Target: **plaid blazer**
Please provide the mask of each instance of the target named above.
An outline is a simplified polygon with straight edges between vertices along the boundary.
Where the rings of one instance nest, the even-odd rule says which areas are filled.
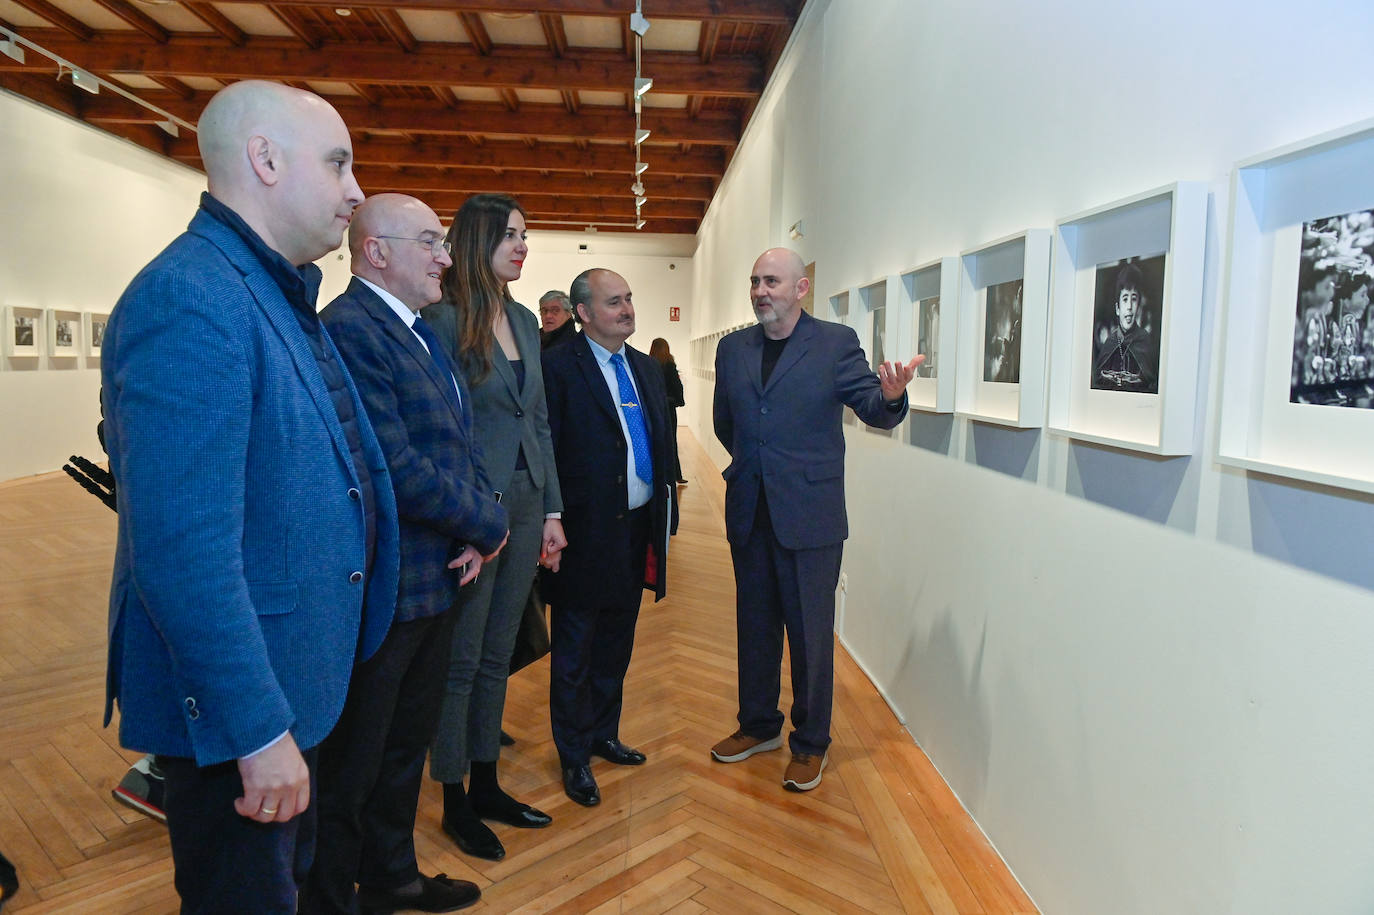
[[[402,319],[364,283],[354,277],[346,291],[322,311],[321,317],[351,374],[390,470],[400,524],[400,583],[394,620],[401,622],[433,616],[446,610],[457,595],[459,575],[446,564],[470,543],[486,555],[500,545],[509,527],[505,509],[497,502],[482,465],[480,448],[472,434],[471,395],[456,364],[453,369],[463,397],[461,411],[451,394],[452,382],[442,377],[436,363]]]

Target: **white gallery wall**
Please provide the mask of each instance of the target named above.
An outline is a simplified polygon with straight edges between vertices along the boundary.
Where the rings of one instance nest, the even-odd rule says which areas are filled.
[[[134,274],[186,227],[195,211],[204,183],[204,175],[0,90],[0,311],[6,306],[108,313]],[[0,481],[55,470],[73,453],[96,459],[103,457],[94,429],[99,418],[99,358],[6,357],[0,352]],[[691,259],[694,239],[680,236],[593,236],[589,252],[580,252],[577,245],[588,242],[587,233],[534,232],[526,275],[514,291],[534,311],[539,294],[551,287],[566,288],[572,277],[588,266],[609,266],[629,278],[639,306],[639,330],[631,342],[646,350],[654,336],[665,336],[675,354],[685,353],[692,278]],[[320,300],[322,306],[343,290],[350,278],[345,250],[327,255],[318,262],[325,273]],[[681,306],[680,322],[669,322],[667,304]]]
[[[895,436],[847,429],[850,528],[839,631],[1046,915],[1369,913],[1374,910],[1374,726],[1374,561],[1374,498],[1235,470],[1215,463],[1218,321],[1231,165],[1237,160],[1374,116],[1374,71],[1362,50],[1374,34],[1374,5],[1326,0],[1304,5],[1177,0],[1131,5],[1062,0],[1033,5],[970,0],[812,0],[699,234],[693,338],[751,320],[746,283],[754,257],[768,245],[790,244],[816,265],[818,314],[831,294],[1182,179],[1211,186],[1194,455],[1167,459],[941,415],[915,413]],[[708,360],[698,368],[690,422],[722,467],[727,459],[710,434]],[[790,242],[787,229],[801,219],[805,237]]]

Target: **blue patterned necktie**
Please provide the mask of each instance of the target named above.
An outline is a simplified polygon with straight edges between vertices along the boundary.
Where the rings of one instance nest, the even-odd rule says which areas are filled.
[[[458,390],[456,376],[437,336],[424,320],[422,315],[417,314],[413,327],[415,331],[425,343],[432,359],[440,371],[441,375],[450,379],[453,392],[458,402],[461,413],[462,405],[461,396]]]
[[[636,475],[646,483],[652,485],[653,474],[647,429],[642,408],[637,399],[626,368],[624,360],[620,353],[614,353],[610,360],[614,367],[619,391],[620,407],[626,422],[633,451]]]

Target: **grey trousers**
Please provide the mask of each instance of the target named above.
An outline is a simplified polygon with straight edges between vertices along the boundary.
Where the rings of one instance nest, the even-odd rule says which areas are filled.
[[[484,565],[477,580],[463,587],[455,603],[456,615],[446,685],[435,738],[431,748],[430,773],[433,779],[447,783],[460,783],[467,773],[469,761],[493,762],[499,758],[499,740],[511,655],[538,563],[544,519],[542,492],[536,489],[527,470],[517,471],[501,501],[508,511],[511,526],[509,540],[495,561]]]

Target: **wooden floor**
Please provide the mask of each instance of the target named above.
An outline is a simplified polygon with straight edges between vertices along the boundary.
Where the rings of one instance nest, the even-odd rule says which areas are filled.
[[[834,744],[822,785],[805,795],[781,789],[785,752],[765,753],[732,766],[712,763],[707,748],[734,729],[735,655],[732,573],[722,525],[723,484],[690,434],[683,430],[682,525],[672,550],[669,599],[644,605],[620,736],[648,753],[648,765],[632,769],[595,762],[604,802],[584,810],[564,797],[547,723],[547,659],[513,678],[505,723],[519,743],[506,751],[500,769],[506,790],[555,817],[547,830],[521,830],[494,825],[509,851],[503,862],[486,862],[461,855],[439,831],[440,792],[426,782],[415,837],[423,868],[476,881],[484,898],[472,911],[598,913],[621,912],[888,912],[1004,915],[1035,912],[1034,906],[863,675],[837,645]],[[112,801],[110,790],[136,755],[119,749],[115,729],[101,729],[107,593],[114,529],[114,514],[60,473],[0,486],[0,818],[0,849],[18,865],[23,888],[4,912],[175,912],[165,827]]]

